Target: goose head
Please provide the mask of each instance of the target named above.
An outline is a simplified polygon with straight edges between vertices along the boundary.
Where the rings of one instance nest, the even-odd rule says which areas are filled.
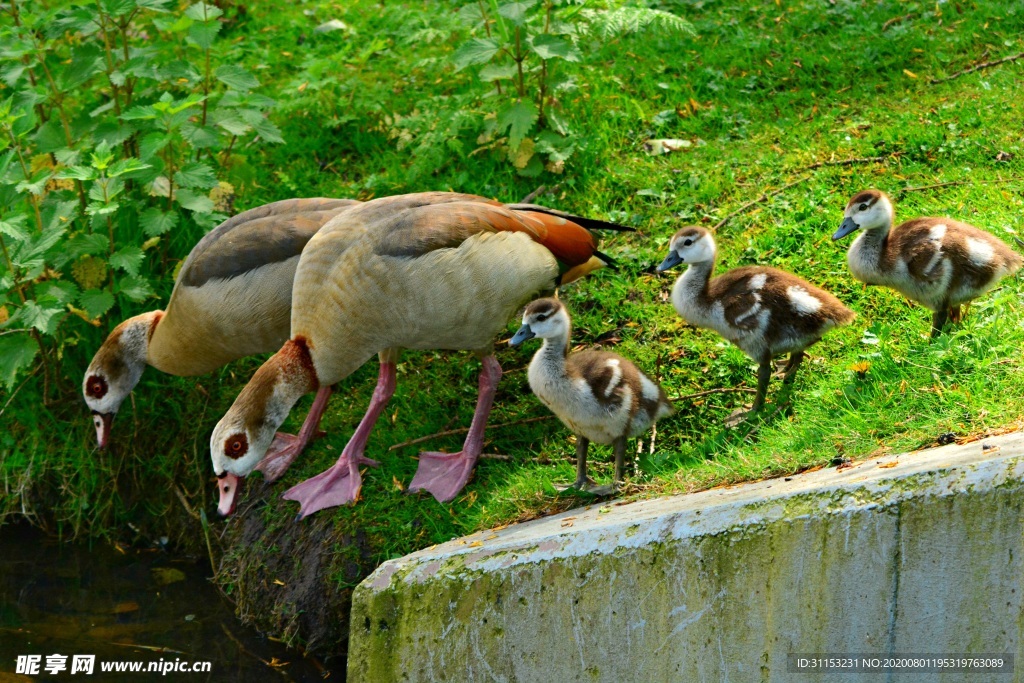
[[[234,512],[243,479],[255,469],[267,453],[275,437],[277,428],[284,422],[293,406],[301,396],[319,387],[305,340],[293,340],[286,343],[281,350],[261,366],[214,429],[209,442],[213,468],[218,480],[219,499],[218,512],[224,517]]]
[[[108,444],[113,419],[121,405],[137,384],[146,366],[149,341],[162,315],[162,311],[153,311],[125,320],[113,330],[93,358],[84,376],[82,389],[84,399],[92,414],[99,448],[104,448]]]
[[[543,339],[568,339],[570,332],[570,319],[567,309],[559,300],[552,298],[543,298],[530,303],[525,309],[522,320],[522,325],[509,342],[513,347],[535,337]]]
[[[666,271],[682,263],[696,264],[714,262],[716,255],[716,245],[710,230],[692,225],[681,229],[671,238],[668,257],[656,268],[658,272]]]
[[[882,191],[875,189],[870,189],[859,193],[852,198],[847,205],[844,212],[844,219],[840,227],[832,236],[832,240],[838,240],[857,230],[888,229],[892,224],[894,213],[893,205],[889,197]]]

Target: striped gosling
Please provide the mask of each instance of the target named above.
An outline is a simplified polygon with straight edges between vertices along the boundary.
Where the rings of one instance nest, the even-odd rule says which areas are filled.
[[[542,338],[544,342],[529,366],[528,377],[533,392],[577,437],[577,479],[570,487],[601,495],[611,494],[623,479],[626,440],[645,432],[659,419],[672,413],[673,409],[664,391],[629,360],[617,354],[591,349],[569,354],[570,316],[564,305],[554,298],[543,298],[530,303],[524,311],[522,326],[509,343],[514,346],[534,337]],[[597,487],[587,474],[587,454],[590,441],[614,445],[615,461],[614,485]]]
[[[782,354],[790,354],[784,373],[784,383],[791,383],[808,347],[817,342],[830,329],[850,323],[856,315],[834,296],[794,275],[773,268],[756,266],[736,268],[712,279],[717,251],[714,239],[708,230],[698,227],[685,227],[671,238],[669,254],[657,270],[664,271],[685,262],[690,266],[675,283],[671,299],[678,313],[690,324],[714,330],[738,347],[759,364],[757,393],[751,412],[759,411],[763,406],[772,372],[772,358]],[[742,415],[740,410],[729,419],[734,420]]]
[[[890,231],[895,216],[892,201],[884,192],[873,189],[856,194],[846,206],[843,222],[831,239],[838,240],[857,230],[863,231],[854,241],[848,252],[848,264],[855,278],[869,285],[889,286],[933,311],[931,338],[939,335],[947,319],[957,324],[961,318],[961,307],[996,286],[1001,279],[1018,271],[1022,265],[1022,258],[996,237],[971,225],[946,218],[922,217],[906,221]]]

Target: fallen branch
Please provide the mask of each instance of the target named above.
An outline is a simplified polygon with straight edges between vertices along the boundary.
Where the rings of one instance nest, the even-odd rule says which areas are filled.
[[[222,622],[221,627],[223,631],[234,644],[238,647],[241,652],[254,659],[262,663],[272,670],[281,675],[288,680],[293,680],[289,674],[282,668],[275,665],[249,650]]]
[[[712,230],[716,231],[722,227],[735,217],[743,213],[751,207],[764,202],[771,198],[796,185],[809,180],[811,176],[809,175],[785,185],[770,193],[763,194],[756,199],[746,203],[736,210],[729,214],[719,222],[713,226]]]
[[[994,60],[983,62],[973,67],[956,72],[946,77],[936,79],[934,78],[929,80],[929,84],[933,85],[949,81],[964,75],[969,74],[987,68],[1008,62],[1012,62],[1024,57],[1024,52]]]
[[[894,17],[890,19],[883,23],[881,30],[883,32],[887,30],[891,26],[902,22],[914,16],[914,12],[900,16]]]
[[[525,203],[530,203],[540,195],[546,193],[555,193],[561,186],[560,182],[549,188],[542,184],[523,198],[520,203],[527,204]]]
[[[884,155],[875,157],[855,158],[833,161],[823,161],[814,163],[801,170],[812,170],[826,166],[846,166],[858,164],[879,163],[886,161],[889,157]]]
[[[396,444],[389,447],[388,452],[414,445],[438,438],[467,433],[470,429],[464,427],[439,432],[421,437]],[[536,422],[554,419],[555,415],[545,415],[497,424],[487,428],[493,430],[509,426],[526,424]]]
[[[690,400],[710,395],[718,394],[744,392],[747,393],[755,393],[758,391],[754,388],[742,387],[733,387],[729,388],[720,388],[703,391],[687,395],[678,396],[671,399],[675,401]]]
[[[955,186],[974,183],[976,184],[987,183],[1003,183],[1019,181],[1023,179],[1017,177],[1006,179],[968,179],[951,181],[916,187],[903,188],[899,191],[901,194],[951,186]]]

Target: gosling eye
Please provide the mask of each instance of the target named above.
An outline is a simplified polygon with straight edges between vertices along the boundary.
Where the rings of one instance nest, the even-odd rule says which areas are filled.
[[[860,211],[864,211],[868,209],[869,208],[867,204],[863,203],[859,205],[858,210]]]
[[[684,246],[690,246],[693,244],[693,240],[691,239],[686,239],[684,242]]]
[[[539,314],[536,318],[537,322],[542,322],[547,320],[551,315],[550,313],[546,314]]]

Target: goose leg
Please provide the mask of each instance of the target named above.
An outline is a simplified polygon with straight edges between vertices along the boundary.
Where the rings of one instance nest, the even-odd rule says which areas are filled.
[[[934,339],[940,335],[949,315],[949,308],[944,305],[937,310],[933,314],[931,338]]]
[[[587,475],[587,459],[590,441],[585,437],[577,435],[576,453],[577,467],[577,476],[574,483],[567,485],[556,485],[556,489],[560,491],[574,489],[582,491],[589,490],[596,483]]]
[[[266,481],[271,482],[275,481],[283,474],[311,440],[323,436],[325,432],[319,431],[319,424],[328,403],[333,387],[327,386],[320,388],[303,424],[297,436],[278,432],[264,457],[257,466],[257,470],[262,472]]]
[[[483,359],[479,383],[479,396],[474,416],[462,450],[456,453],[424,452],[420,454],[418,469],[408,489],[409,493],[422,490],[430,492],[439,502],[444,503],[453,500],[467,483],[482,450],[484,433],[498,383],[502,374],[501,367],[492,354]]]
[[[955,325],[959,324],[962,320],[963,316],[961,312],[961,306],[958,305],[950,307],[948,316],[951,323]],[[966,312],[964,310],[964,315]]]
[[[323,472],[289,489],[282,498],[300,503],[299,519],[325,508],[352,503],[358,498],[361,486],[360,465],[377,466],[377,462],[363,456],[368,437],[379,416],[395,391],[396,381],[396,364],[393,356],[386,359],[382,354],[378,382],[366,413],[335,464]]]

